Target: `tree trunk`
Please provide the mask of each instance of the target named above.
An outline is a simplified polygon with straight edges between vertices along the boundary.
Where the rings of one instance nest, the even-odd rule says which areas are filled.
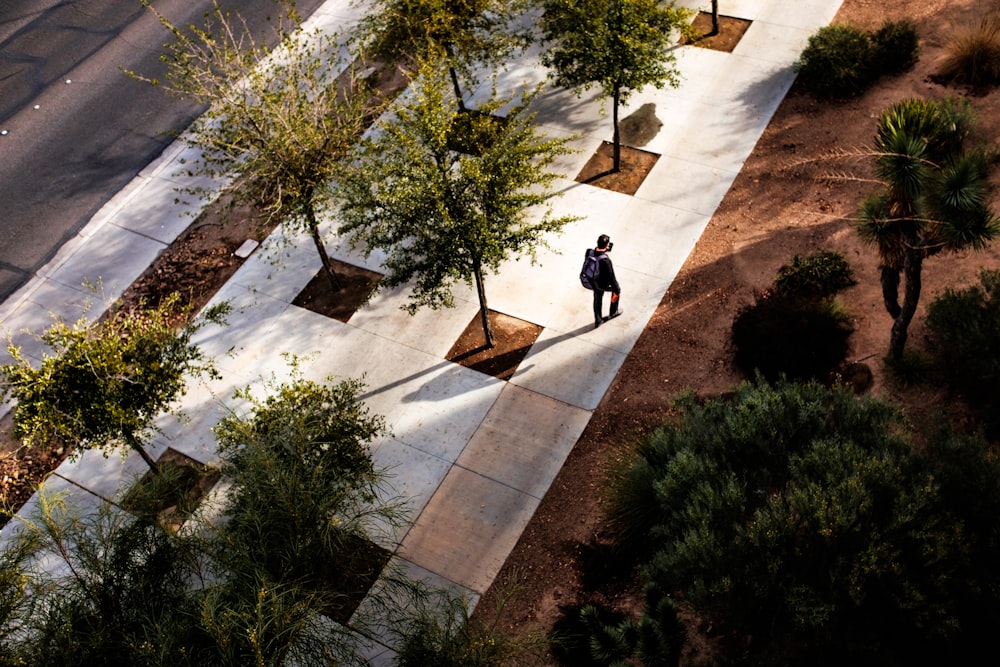
[[[712,12],[712,30],[709,34],[709,36],[717,35],[720,29],[719,26],[718,0],[712,0],[711,6]]]
[[[480,308],[481,323],[482,323],[486,346],[488,348],[493,348],[495,345],[495,338],[489,318],[489,314],[481,266],[480,262],[474,261],[474,273]]]
[[[341,287],[340,281],[334,269],[319,231],[319,227],[315,215],[314,209],[311,205],[307,207],[305,212],[310,234],[321,259],[322,266],[331,287],[334,292],[338,291]]]
[[[905,282],[903,302],[899,314],[895,319],[891,330],[889,354],[892,360],[901,360],[907,339],[908,327],[915,313],[920,298],[923,251],[918,248],[909,247],[906,252],[904,259],[904,274]]]
[[[145,449],[141,441],[133,437],[126,437],[126,442],[128,446],[139,454],[148,466],[155,476],[160,474],[160,469]]]
[[[894,319],[898,317],[901,309],[899,303],[898,291],[900,280],[900,270],[896,268],[892,268],[884,266],[881,269],[881,276],[880,278],[885,308],[890,315]]]
[[[613,104],[613,160],[612,173],[618,173],[621,168],[621,144],[620,139],[619,114],[620,84],[616,82],[612,96]]]
[[[446,53],[449,59],[449,73],[458,105],[460,111],[467,111],[464,103],[462,91],[459,82],[456,69],[454,67],[451,63],[454,62],[454,56],[452,48],[450,44],[445,44],[444,47]]]

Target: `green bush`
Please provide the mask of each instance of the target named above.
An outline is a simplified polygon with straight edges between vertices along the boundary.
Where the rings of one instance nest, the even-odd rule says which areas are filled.
[[[833,299],[804,299],[769,296],[742,310],[733,322],[732,339],[735,349],[734,362],[745,376],[751,377],[758,371],[767,379],[774,380],[783,375],[793,379],[814,379],[825,381],[843,363],[849,348],[849,339],[854,329],[848,316]]]
[[[772,381],[784,376],[794,379],[829,380],[843,363],[849,348],[848,341],[854,330],[849,317],[832,297],[834,293],[855,283],[852,270],[839,252],[819,252],[803,259],[795,255],[790,265],[781,268],[772,286],[751,305],[744,308],[735,317],[732,330],[735,364],[748,379],[758,373]]]
[[[734,642],[719,647],[728,656],[720,664],[788,665],[901,664],[961,664],[989,646],[993,635],[982,630],[1000,621],[1000,562],[995,517],[1000,505],[1000,464],[986,443],[953,436],[934,439],[926,454],[917,454],[900,411],[874,398],[857,398],[843,389],[783,382],[775,385],[745,383],[723,399],[702,401],[692,394],[679,399],[680,421],[657,430],[638,450],[638,476],[623,476],[612,490],[610,521],[626,516],[625,536],[651,544],[655,551],[642,571],[648,587],[689,602],[696,614]],[[636,483],[649,485],[643,492],[621,487]],[[647,516],[647,524],[637,531],[636,516]],[[638,499],[647,499],[644,507],[627,506]]]
[[[912,68],[916,64],[919,53],[919,38],[915,27],[911,22],[905,20],[897,22],[887,21],[878,30],[871,34],[871,40],[873,52],[872,68],[875,75],[892,75],[904,72]]]
[[[804,258],[794,256],[791,263],[779,269],[773,288],[774,293],[787,297],[810,297],[821,298],[831,296],[841,290],[856,284],[852,269],[840,252],[823,251]]]
[[[856,27],[844,24],[827,26],[819,29],[810,39],[795,65],[801,84],[814,96],[821,99],[834,99],[852,97],[860,94],[880,76],[900,73],[913,67],[919,55],[919,37],[912,22],[904,21],[887,21],[875,32],[866,32]]]
[[[861,29],[848,25],[841,24],[822,27],[811,37],[795,65],[800,81],[810,93],[822,99],[851,97],[860,94],[872,81],[872,47],[870,37]]]
[[[994,11],[986,14],[978,21],[958,31],[946,44],[944,56],[940,63],[934,78],[945,83],[961,83],[976,87],[989,86],[1000,82],[1000,13]]]
[[[980,275],[980,284],[960,290],[947,289],[928,305],[927,323],[930,339],[929,350],[951,386],[964,395],[971,405],[980,408],[992,427],[1000,426],[1000,418],[996,415],[1000,406],[1000,270],[983,270]]]

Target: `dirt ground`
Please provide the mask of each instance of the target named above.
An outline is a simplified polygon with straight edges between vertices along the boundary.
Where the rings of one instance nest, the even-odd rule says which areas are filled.
[[[793,257],[830,249],[843,253],[855,271],[859,284],[839,294],[855,325],[850,360],[866,362],[874,373],[873,392],[901,403],[915,422],[952,402],[946,394],[932,388],[894,385],[883,367],[891,322],[883,309],[875,253],[859,244],[850,222],[860,199],[874,189],[864,160],[834,159],[833,154],[870,146],[879,112],[893,102],[906,97],[944,97],[964,92],[936,85],[930,79],[948,36],[997,2],[970,0],[845,0],[836,20],[875,30],[887,19],[913,20],[921,37],[921,57],[914,71],[878,81],[866,95],[841,103],[819,103],[795,86],[781,106],[643,333],[502,570],[496,584],[479,606],[479,617],[490,614],[496,598],[516,580],[518,592],[496,620],[509,631],[548,630],[558,616],[560,606],[594,600],[628,611],[637,607],[634,583],[613,578],[583,581],[583,566],[607,541],[601,523],[600,500],[605,477],[628,456],[630,446],[668,415],[671,398],[686,388],[704,395],[722,393],[742,379],[733,367],[728,341],[734,314],[772,281],[778,269]],[[170,249],[179,261],[154,267],[144,280],[152,292],[166,284],[182,285],[191,298],[201,298],[212,284],[189,285],[180,265],[195,265],[203,281],[221,284],[234,267],[231,253],[257,229],[248,211],[239,226],[204,220],[194,226],[198,231]],[[980,267],[1000,267],[1000,243],[983,253],[938,256],[925,262],[922,304],[911,327],[910,348],[923,346],[924,306],[942,289],[975,283]],[[7,507],[18,507],[63,453],[25,452],[9,440],[4,453],[0,447],[0,498]],[[979,136],[994,147],[1000,137],[1000,97],[994,92],[971,98],[979,117]],[[697,643],[685,662],[695,665],[705,653]],[[855,178],[829,178],[842,173]],[[9,420],[0,429],[9,434]]]
[[[594,601],[625,611],[638,608],[634,581],[584,582],[585,566],[607,541],[600,516],[601,495],[607,475],[626,459],[631,446],[668,415],[671,398],[687,388],[705,396],[724,392],[742,379],[732,364],[729,336],[734,314],[772,281],[778,269],[793,258],[828,249],[845,254],[859,283],[838,295],[856,327],[848,360],[865,362],[875,375],[871,392],[902,404],[913,422],[925,421],[937,409],[958,408],[946,393],[926,386],[899,386],[888,377],[882,360],[887,351],[891,321],[883,308],[875,253],[860,244],[851,224],[858,202],[874,188],[865,159],[831,159],[832,154],[871,146],[878,114],[891,103],[909,97],[943,98],[967,92],[938,85],[930,81],[948,36],[997,3],[941,0],[846,0],[835,20],[875,30],[886,20],[910,19],[921,37],[920,60],[912,72],[878,81],[864,96],[839,103],[818,103],[796,85],[782,104],[643,333],[484,600],[476,614],[512,632],[549,630],[559,614],[559,608]],[[909,349],[918,350],[926,343],[923,324],[926,304],[945,288],[975,284],[981,267],[1000,268],[1000,243],[985,252],[938,256],[925,262],[921,306],[910,329]],[[1000,92],[970,98],[979,118],[977,135],[994,148],[1000,135]],[[705,639],[696,637],[684,663],[697,664],[705,661]],[[491,618],[496,600],[513,592],[498,619]],[[851,175],[851,179],[829,178],[835,174]]]

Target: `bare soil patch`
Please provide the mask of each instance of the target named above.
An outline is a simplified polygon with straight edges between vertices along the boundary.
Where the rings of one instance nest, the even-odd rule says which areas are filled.
[[[509,380],[513,375],[543,329],[541,326],[501,313],[490,310],[489,319],[494,334],[495,344],[493,348],[486,347],[486,341],[482,326],[480,314],[477,312],[446,356],[447,360],[492,376],[502,380]]]
[[[155,515],[164,526],[174,531],[178,530],[220,479],[222,473],[216,468],[205,465],[172,448],[167,448],[156,462],[160,472],[147,471],[125,495],[123,502],[124,508]]]
[[[712,33],[712,17],[711,12],[699,11],[691,25],[692,32],[701,36],[695,39],[682,38],[680,44],[690,44],[723,52],[732,52],[750,26],[751,21],[734,17],[718,15],[718,32]]]
[[[617,172],[613,172],[613,143],[604,141],[577,176],[575,181],[625,194],[634,195],[658,159],[660,155],[621,144],[621,169]]]
[[[325,271],[321,268],[291,303],[295,305],[342,322],[348,322],[350,318],[363,304],[367,302],[381,277],[381,274],[337,260],[331,259],[338,282],[338,288],[334,289]]]

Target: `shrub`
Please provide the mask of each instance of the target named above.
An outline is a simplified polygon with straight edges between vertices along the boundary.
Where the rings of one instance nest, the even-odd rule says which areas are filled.
[[[794,257],[791,264],[780,269],[771,289],[755,302],[738,313],[733,323],[732,340],[735,350],[734,363],[749,378],[759,371],[767,379],[774,380],[783,375],[790,378],[826,380],[845,359],[853,329],[848,316],[831,295],[855,282],[850,267],[839,252],[821,252],[805,258]]]
[[[952,37],[945,46],[945,53],[934,78],[947,83],[955,82],[978,87],[992,85],[1000,82],[1000,12],[993,11],[986,14],[976,23],[972,23]]]
[[[807,44],[795,66],[801,82],[811,94],[821,99],[850,97],[861,93],[869,84],[873,77],[871,66],[872,56],[872,45],[868,35],[859,28],[843,24],[823,27],[810,37]]]
[[[936,438],[927,455],[916,454],[899,409],[872,398],[858,399],[843,389],[783,382],[774,385],[744,383],[725,399],[702,401],[692,394],[679,399],[680,421],[657,430],[637,451],[644,473],[633,479],[649,481],[645,492],[613,490],[610,517],[646,515],[650,521],[633,537],[651,543],[656,551],[642,571],[649,588],[687,600],[697,615],[714,625],[721,636],[733,636],[738,665],[961,663],[992,640],[980,630],[996,621],[1000,608],[1000,573],[994,517],[1000,502],[1000,468],[995,454],[983,442],[956,437]],[[653,499],[647,508],[618,507],[639,498]]]
[[[852,269],[841,253],[826,251],[817,253],[803,259],[798,256],[794,256],[791,264],[779,269],[774,285],[773,292],[788,297],[814,297],[821,298],[830,296],[843,289],[856,284]]]
[[[949,383],[958,391],[964,394],[969,402],[983,411],[994,427],[1000,425],[1000,418],[995,416],[1000,405],[1000,270],[983,270],[980,275],[980,284],[961,290],[947,289],[928,305],[927,324],[931,343],[929,350]]]
[[[910,69],[916,64],[919,53],[919,38],[915,27],[911,22],[904,20],[899,22],[886,21],[881,28],[871,34],[872,52],[872,69],[875,75],[889,75],[898,74]]]

